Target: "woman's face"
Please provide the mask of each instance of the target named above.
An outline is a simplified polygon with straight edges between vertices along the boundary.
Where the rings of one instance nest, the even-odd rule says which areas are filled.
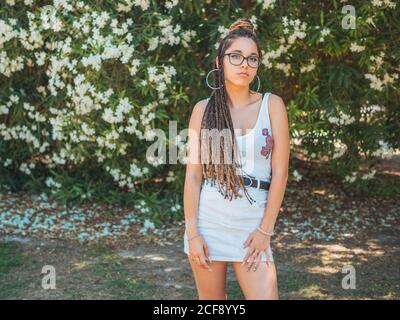
[[[237,86],[246,86],[248,87],[255,77],[258,69],[257,66],[259,59],[258,52],[256,44],[252,39],[242,37],[234,40],[230,47],[227,49],[223,58],[223,62],[225,81],[228,81]],[[249,57],[247,61],[240,56],[241,53],[245,58]],[[225,54],[232,53],[231,57]],[[254,67],[248,66],[250,64],[257,67]],[[216,60],[218,66],[218,56]],[[239,73],[245,73],[244,75],[240,75]],[[242,63],[238,64],[243,60]]]

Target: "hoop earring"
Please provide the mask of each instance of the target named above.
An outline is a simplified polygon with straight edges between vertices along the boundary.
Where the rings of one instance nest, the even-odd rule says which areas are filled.
[[[206,78],[206,82],[208,87],[214,90],[220,89],[223,87],[223,83],[220,87],[216,88],[211,86],[210,85],[208,81],[208,78],[211,72],[213,72],[220,69],[218,69],[217,67],[217,69],[213,69],[207,74]]]
[[[256,92],[259,92],[260,84],[260,79],[258,75],[256,75],[257,77],[258,82],[258,86]]]

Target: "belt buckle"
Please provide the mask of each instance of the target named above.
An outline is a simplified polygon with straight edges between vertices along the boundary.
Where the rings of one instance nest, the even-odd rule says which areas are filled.
[[[249,185],[245,185],[246,187],[250,187],[251,185],[252,179],[257,181],[257,186],[256,186],[253,188],[260,189],[261,184],[261,180],[256,178],[253,178],[247,175],[243,175],[248,178],[249,178],[250,182],[250,184]]]
[[[248,178],[250,182],[249,185],[247,185],[245,184],[246,187],[250,187],[252,183],[251,179],[252,178],[246,175],[244,175],[242,176]]]

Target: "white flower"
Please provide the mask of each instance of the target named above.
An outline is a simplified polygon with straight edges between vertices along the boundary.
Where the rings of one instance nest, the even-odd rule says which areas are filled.
[[[262,8],[265,9],[273,9],[274,7],[274,3],[275,5],[276,0],[257,0],[257,3],[263,3]]]
[[[355,52],[360,52],[364,50],[365,50],[365,46],[359,45],[356,43],[351,43],[350,50],[350,51]]]
[[[223,26],[219,26],[218,29],[219,34],[220,32],[220,38],[224,38],[229,32],[229,28],[227,28]]]
[[[17,30],[14,30],[13,27],[6,23],[5,21],[1,20],[0,21],[0,49],[2,49],[5,43],[18,36],[18,34]]]
[[[143,176],[143,172],[141,168],[138,167],[135,163],[131,163],[130,168],[129,174],[133,177],[141,177]]]
[[[325,29],[324,27],[321,31],[321,36],[325,37],[325,36],[329,35],[331,31],[330,30],[330,29],[325,27]]]
[[[58,189],[61,188],[62,185],[61,184],[56,182],[52,177],[48,177],[45,182],[46,185],[51,188],[52,187],[54,187]]]
[[[178,204],[176,204],[171,207],[171,211],[176,212],[180,210],[181,208],[182,207]]]
[[[334,152],[332,156],[332,159],[337,159],[343,156],[345,153],[347,149],[347,145],[340,141],[341,140],[335,139],[334,142]]]
[[[96,71],[99,71],[101,66],[102,60],[102,56],[98,54],[94,55],[92,55],[88,57],[83,57],[81,61],[82,65],[86,67],[88,66],[92,66]]]
[[[172,182],[176,180],[176,176],[175,178],[174,173],[173,171],[169,171],[168,174],[167,178],[166,176],[166,181],[168,182]]]
[[[395,154],[399,154],[399,150],[396,150],[391,147],[390,147],[388,143],[382,140],[379,140],[379,148],[372,152],[372,155],[377,157],[388,158],[392,157]]]
[[[299,181],[302,180],[302,175],[296,170],[293,171],[293,176],[295,181]]]
[[[351,183],[353,183],[357,178],[357,172],[352,172],[352,174],[350,176],[348,175],[345,176],[345,181]]]
[[[340,125],[348,125],[354,122],[355,120],[355,118],[354,117],[344,113],[345,112],[340,111],[339,113],[339,117],[332,116],[328,117],[328,121],[333,124]]]
[[[170,10],[171,9],[176,6],[177,6],[177,5],[179,1],[180,0],[169,0],[171,1],[166,1],[165,3],[165,7]]]
[[[309,72],[315,69],[316,65],[315,64],[315,59],[311,59],[309,65],[303,66],[301,67],[300,72],[301,73]]]
[[[373,178],[376,172],[376,169],[372,169],[370,173],[365,174],[361,176],[361,179],[365,180],[369,180]]]

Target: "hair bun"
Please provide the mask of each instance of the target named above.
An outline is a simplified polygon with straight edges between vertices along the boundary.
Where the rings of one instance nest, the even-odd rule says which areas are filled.
[[[243,29],[247,30],[252,33],[255,33],[253,24],[249,19],[245,18],[240,18],[242,19],[239,19],[233,23],[231,25],[229,28],[229,32],[231,32],[237,29]]]

